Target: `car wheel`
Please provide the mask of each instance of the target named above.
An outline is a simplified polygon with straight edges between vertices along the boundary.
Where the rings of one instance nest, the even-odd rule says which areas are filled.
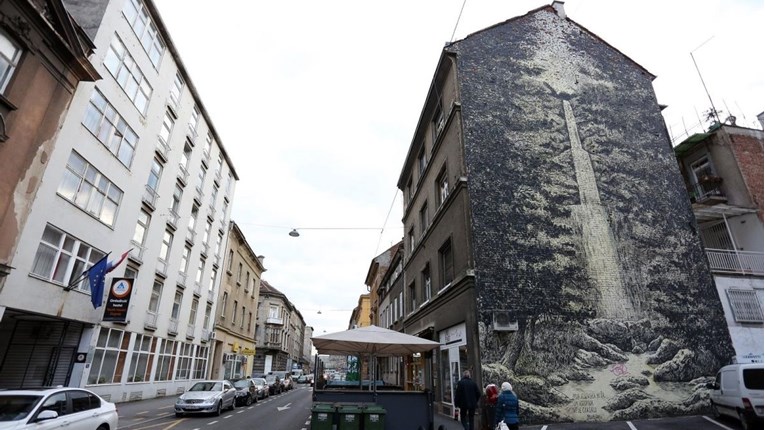
[[[738,413],[738,417],[741,424],[743,430],[752,430],[753,428],[750,422],[747,417],[743,412],[743,411],[739,410]]]
[[[711,407],[714,418],[720,418],[720,414],[719,410],[717,406],[714,402],[711,402]]]
[[[233,411],[234,411],[236,407],[236,403],[235,399],[234,399],[231,404],[230,410]]]
[[[215,413],[216,416],[220,416],[222,411],[222,400],[220,400],[217,405],[217,407]]]
[[[98,430],[109,430],[109,427],[105,424],[100,425],[97,429]]]
[[[252,405],[253,401],[253,400],[252,396],[247,396],[245,403],[246,406],[248,406]]]

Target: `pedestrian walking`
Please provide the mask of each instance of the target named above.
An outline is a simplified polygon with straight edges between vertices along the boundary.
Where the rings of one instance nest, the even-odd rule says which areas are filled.
[[[478,386],[471,378],[470,370],[463,371],[463,377],[457,384],[455,392],[455,406],[459,408],[460,412],[460,420],[464,430],[474,430],[474,420],[476,408],[481,397],[481,391]]]
[[[502,420],[507,426],[508,430],[519,430],[519,401],[512,389],[512,385],[508,382],[503,382],[501,386],[501,391],[497,400],[495,424],[498,425]]]
[[[495,416],[496,405],[499,394],[499,389],[495,384],[491,383],[484,388],[484,394],[481,399],[481,411],[482,417],[481,422],[482,426],[482,430],[494,430]]]

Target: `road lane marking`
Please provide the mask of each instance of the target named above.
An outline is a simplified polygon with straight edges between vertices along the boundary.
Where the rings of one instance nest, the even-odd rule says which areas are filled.
[[[626,421],[626,423],[630,428],[632,430],[637,430],[637,429],[630,421]]]
[[[545,425],[540,429],[542,430],[546,430],[548,426],[546,425]]]
[[[136,415],[139,415],[149,413],[149,411],[140,411],[142,412],[137,412]]]
[[[230,414],[225,416],[224,415],[223,419],[227,419],[233,416]]]
[[[174,403],[173,405],[160,407],[157,409],[164,409],[173,408],[175,407]]]
[[[729,430],[733,430],[733,429],[722,424],[713,419],[706,416],[703,416],[703,418],[712,423],[724,429]]]
[[[208,426],[211,425],[215,424],[219,421],[216,420],[214,421],[213,421],[207,424]]]

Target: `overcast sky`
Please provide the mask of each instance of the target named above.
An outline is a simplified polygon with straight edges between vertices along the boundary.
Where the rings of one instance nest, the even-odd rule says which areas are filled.
[[[464,0],[302,0],[246,1],[156,0],[160,13],[240,177],[233,202],[233,220],[240,225],[255,253],[266,256],[264,279],[288,296],[317,335],[345,330],[360,294],[367,292],[364,281],[372,259],[403,238],[401,195],[396,184],[443,45],[552,2],[519,0],[467,0],[458,21]],[[737,116],[739,125],[755,126],[757,114],[763,111],[763,0],[569,0],[564,3],[567,15],[657,76],[654,87],[672,135],[677,136],[693,129],[710,103],[689,53],[693,54],[716,108]],[[304,228],[297,239],[287,235],[292,228]]]

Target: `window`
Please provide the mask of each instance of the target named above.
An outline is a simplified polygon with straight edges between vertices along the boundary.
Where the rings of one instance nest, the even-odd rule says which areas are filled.
[[[225,320],[225,317],[227,305],[228,296],[227,292],[223,292],[223,297],[221,302],[221,306],[220,319]]]
[[[210,212],[211,217],[214,213],[215,203],[217,200],[218,188],[215,184],[212,188],[211,192],[211,196],[209,200],[210,202],[211,214]]]
[[[219,153],[217,158],[215,174],[216,177],[220,177],[222,173],[222,169],[223,157],[222,153]]]
[[[237,285],[241,285],[242,273],[243,266],[241,262],[238,265],[237,275],[236,277]]]
[[[99,333],[98,338],[88,376],[87,384],[109,384],[121,381],[130,338],[130,334],[121,330],[102,327]]]
[[[167,144],[169,143],[171,134],[174,127],[175,121],[173,116],[170,111],[166,111],[164,117],[163,121],[162,126],[158,135],[161,142]]]
[[[231,272],[233,265],[233,256],[234,258],[233,250],[229,250],[228,257],[227,271]]]
[[[249,289],[250,283],[250,272],[248,271],[246,271],[245,281],[245,285],[244,283],[246,289]]]
[[[184,248],[180,265],[180,272],[185,274],[187,272],[188,268],[188,264],[191,251],[191,248],[188,246],[184,246]]]
[[[159,259],[167,263],[173,239],[173,235],[170,231],[166,230],[163,236],[163,241],[161,245]]]
[[[408,205],[411,201],[413,197],[414,190],[413,189],[413,182],[412,177],[408,179],[405,191],[406,204]]]
[[[157,28],[151,19],[146,8],[140,0],[129,0],[126,4],[123,11],[124,16],[138,38],[154,67],[158,69],[159,62],[165,50],[165,46],[160,36]]]
[[[219,233],[216,240],[215,250],[215,254],[216,256],[219,255],[221,249],[223,237],[223,233]]]
[[[203,163],[198,170],[198,180],[199,184],[197,188],[201,194],[202,191],[207,171],[207,168],[206,168]]]
[[[186,380],[190,378],[191,372],[191,367],[193,359],[193,351],[194,345],[190,343],[179,343],[178,362],[178,371],[175,379],[180,380]]]
[[[423,302],[428,302],[431,298],[431,278],[430,267],[428,263],[422,273],[422,284],[423,292],[422,296],[423,298]]]
[[[32,273],[45,279],[63,285],[68,285],[73,280],[77,279],[88,268],[103,258],[105,254],[52,226],[47,224],[44,231],[33,262]],[[73,287],[79,290],[90,291],[88,278],[86,277]]]
[[[408,288],[409,291],[408,291],[410,299],[410,307],[409,311],[412,312],[416,310],[417,308],[416,290],[415,283],[411,283]]]
[[[183,189],[180,184],[176,183],[175,188],[173,195],[173,199],[171,209],[170,207],[172,213],[177,216],[180,211],[180,206],[182,198],[183,193]]]
[[[175,351],[176,341],[165,339],[158,352],[157,366],[155,373],[155,381],[161,381],[172,380],[175,362]]]
[[[245,306],[242,306],[241,310],[240,329],[243,329],[244,327],[246,312]]]
[[[217,270],[214,266],[211,271],[210,278],[210,283],[208,287],[208,291],[209,297],[212,297],[214,292],[214,288],[217,275]]]
[[[451,240],[449,239],[439,250],[439,257],[441,272],[441,288],[448,286],[452,281],[454,277],[454,271],[452,251]]]
[[[130,128],[125,120],[107,100],[104,96],[98,89],[94,89],[82,123],[111,153],[117,157],[122,164],[129,168],[132,162],[138,138],[135,132]]]
[[[425,235],[426,232],[429,225],[427,202],[421,207],[419,214],[421,230],[421,237]]]
[[[445,124],[445,117],[441,106],[442,102],[439,98],[436,102],[435,110],[432,122],[433,124],[433,142],[436,142],[439,135],[443,128]]]
[[[123,193],[123,192],[76,152],[71,152],[64,175],[57,191],[59,195],[73,203],[81,209],[92,215],[108,226],[113,226]]]
[[[128,374],[127,382],[149,382],[151,375],[150,373],[154,358],[154,350],[157,340],[147,335],[136,334],[136,338],[132,352],[131,362]]]
[[[192,326],[194,326],[196,321],[198,306],[198,299],[194,298],[192,301],[191,309],[189,315],[188,324]]]
[[[159,281],[155,279],[152,289],[148,310],[156,314],[159,310],[161,299],[163,284]]]
[[[427,167],[427,158],[424,143],[423,146],[420,150],[419,154],[418,155],[418,168],[419,176],[422,177]]]
[[[252,328],[252,318],[253,316],[252,312],[249,312],[249,316],[247,326],[247,331],[250,332]]]
[[[408,231],[409,247],[410,253],[413,253],[416,243],[414,233],[414,229],[412,228]]]
[[[183,89],[185,85],[182,77],[180,73],[181,72],[177,72],[172,86],[170,92],[170,99],[176,108],[179,104]]]
[[[180,314],[180,310],[182,305],[183,295],[182,291],[176,290],[170,318],[174,320],[178,320]]]
[[[238,310],[238,301],[235,300],[234,303],[232,310],[232,325],[236,323],[236,319]]]
[[[192,151],[192,149],[188,142],[184,145],[184,149],[183,152],[181,156],[180,166],[184,172],[188,171],[189,162],[191,157]]]
[[[280,319],[280,311],[279,306],[275,305],[270,305],[269,310],[269,314],[268,318],[271,319]]]
[[[439,174],[436,180],[436,190],[437,207],[439,207],[445,202],[448,197],[449,193],[449,187],[448,178],[446,172],[446,168],[444,168]]]
[[[197,134],[197,129],[199,121],[200,110],[195,105],[188,123],[188,128],[191,135],[195,137]]]
[[[191,211],[188,226],[188,230],[191,232],[195,231],[197,219],[199,211],[199,207],[195,204],[194,204]]]
[[[195,358],[195,361],[193,377],[195,379],[201,379],[205,377],[207,367],[208,355],[209,347],[198,346]]]
[[[162,171],[162,166],[159,160],[155,158],[153,161],[152,166],[147,183],[147,186],[151,189],[154,194],[156,194],[158,186]]]
[[[127,50],[122,41],[115,35],[104,60],[104,65],[127,95],[141,114],[145,114],[152,93],[152,89],[145,77],[143,73]]]
[[[144,243],[149,226],[151,218],[148,212],[143,209],[141,209],[139,213],[133,238],[132,242],[140,247],[142,247]]]
[[[195,281],[197,285],[201,285],[204,268],[206,263],[204,258],[201,258],[198,266]]]
[[[4,93],[6,88],[18,65],[21,55],[21,50],[17,44],[9,38],[7,34],[4,31],[0,30],[0,93]]]
[[[727,289],[726,291],[733,315],[736,322],[751,323],[763,323],[763,305],[755,290],[735,289]]]
[[[209,326],[211,315],[212,309],[212,305],[208,303],[206,306],[205,314],[204,319],[203,328],[207,329]]]
[[[211,132],[208,132],[205,139],[205,143],[203,151],[205,158],[209,158],[211,154],[212,150],[212,147],[213,137]]]
[[[125,269],[124,273],[124,277],[126,278],[130,278],[135,279],[138,277],[138,268],[130,264],[128,264]]]
[[[207,244],[209,240],[210,234],[212,227],[212,222],[209,220],[207,220],[203,236],[203,243]]]

